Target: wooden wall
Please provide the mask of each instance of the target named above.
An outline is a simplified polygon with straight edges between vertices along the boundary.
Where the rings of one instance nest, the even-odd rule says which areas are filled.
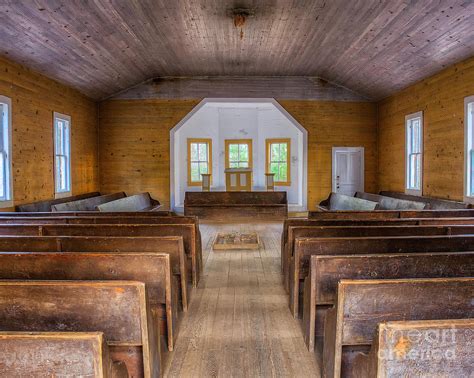
[[[462,200],[463,196],[464,162],[464,98],[470,95],[474,95],[474,58],[470,58],[416,84],[380,102],[378,108],[379,115],[378,134],[378,168],[378,189],[387,190],[404,191],[405,159],[405,128],[404,121],[406,115],[419,111],[424,111],[424,161],[423,194],[430,196]]]
[[[123,190],[130,194],[142,191],[149,191],[165,205],[169,207],[170,191],[170,140],[169,131],[201,100],[126,99],[115,99],[100,103],[99,132],[100,187],[103,192]],[[376,190],[376,109],[374,104],[361,102],[308,101],[286,100],[279,103],[308,130],[309,144],[308,167],[308,207],[312,209],[331,192],[331,150],[333,146],[364,146],[366,150],[366,191]]]
[[[53,163],[54,159],[53,142],[53,111],[70,115],[72,119],[71,139],[72,169],[72,188],[73,194],[78,194],[98,190],[97,104],[77,91],[25,68],[4,58],[0,58],[0,94],[10,97],[12,101],[12,138],[13,188],[14,204],[20,204],[54,197]]]

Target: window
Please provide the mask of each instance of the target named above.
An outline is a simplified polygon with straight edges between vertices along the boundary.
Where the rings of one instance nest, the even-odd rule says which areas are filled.
[[[202,181],[201,174],[212,173],[212,139],[188,139],[188,186],[198,186],[202,185]]]
[[[70,135],[71,117],[66,115],[61,114],[54,112],[54,139],[55,161],[55,189],[56,197],[63,197],[71,194],[71,177],[70,173],[71,167],[70,154]]]
[[[13,205],[12,200],[12,195],[11,158],[11,99],[4,96],[0,96],[0,133],[1,131],[0,140],[0,207],[8,207]]]
[[[423,145],[423,112],[419,112],[406,116],[405,120],[406,126],[406,192],[411,194],[418,195],[422,194]]]
[[[291,139],[266,139],[266,165],[267,173],[275,173],[274,179],[275,185],[284,186],[291,186],[290,167],[290,153]]]
[[[225,140],[225,160],[226,168],[252,168],[252,139],[243,139],[241,140]]]
[[[465,196],[467,201],[472,203],[474,200],[474,96],[470,96],[465,99]]]

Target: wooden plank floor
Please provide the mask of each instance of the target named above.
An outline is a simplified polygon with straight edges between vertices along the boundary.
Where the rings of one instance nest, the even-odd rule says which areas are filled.
[[[191,303],[188,314],[184,316],[181,324],[175,351],[166,356],[165,377],[295,377],[320,376],[319,366],[315,355],[307,351],[303,339],[300,322],[292,318],[288,308],[288,297],[283,287],[280,269],[280,243],[282,223],[261,223],[257,224],[200,224],[203,242],[204,274],[198,288],[193,291]],[[212,244],[218,232],[258,232],[262,245],[260,250],[248,251],[212,251]]]

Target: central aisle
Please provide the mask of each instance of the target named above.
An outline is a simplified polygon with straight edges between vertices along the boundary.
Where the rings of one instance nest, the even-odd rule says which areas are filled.
[[[299,321],[293,319],[288,308],[288,297],[283,287],[280,269],[280,243],[282,223],[259,223],[257,224],[201,224],[204,266],[204,274],[198,288],[192,292],[192,299],[188,314],[183,317],[175,351],[168,356],[165,371],[166,377],[264,377],[281,376],[296,377],[319,376],[319,368],[314,354],[307,351],[304,343]],[[212,244],[218,232],[235,232],[257,232],[261,240],[261,248],[257,251],[212,251]]]

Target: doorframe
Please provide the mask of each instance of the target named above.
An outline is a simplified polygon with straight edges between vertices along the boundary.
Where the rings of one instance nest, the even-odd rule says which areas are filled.
[[[336,169],[335,160],[336,152],[340,151],[343,152],[362,152],[361,166],[361,170],[360,174],[362,180],[361,191],[365,191],[365,147],[332,147],[332,158],[331,163],[332,167],[331,184],[332,192],[336,192],[336,188],[335,179]]]

